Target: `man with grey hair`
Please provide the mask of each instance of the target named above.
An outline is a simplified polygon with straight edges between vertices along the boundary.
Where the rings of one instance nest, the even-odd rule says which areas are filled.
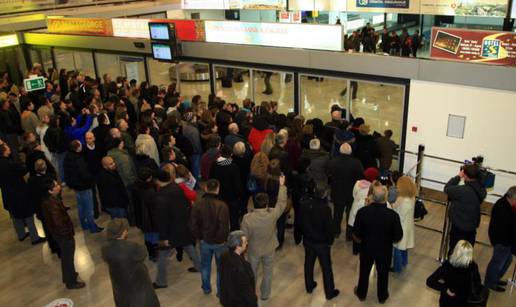
[[[221,260],[221,284],[220,301],[223,306],[242,306],[257,307],[258,305],[255,290],[255,278],[250,264],[245,260],[244,255],[247,249],[248,243],[245,233],[241,229],[230,233],[227,239],[227,246],[229,250],[222,255]]]
[[[309,161],[307,169],[307,173],[312,177],[315,182],[322,181],[327,183],[328,179],[327,175],[328,171],[329,153],[321,148],[320,141],[317,137],[309,141],[309,149],[304,149],[300,157],[300,161]]]
[[[281,170],[288,178],[292,170],[291,165],[289,159],[288,153],[285,147],[286,147],[288,139],[288,135],[284,133],[278,133],[275,137],[275,144],[271,150],[269,154],[269,160],[278,159],[280,162],[280,166]]]
[[[489,227],[489,236],[493,249],[493,255],[486,269],[485,282],[486,287],[498,292],[504,292],[506,288],[502,288],[508,283],[501,280],[510,266],[512,261],[512,257],[511,248],[516,251],[516,186],[511,186],[503,197],[498,200],[493,207]]]
[[[331,185],[331,196],[334,206],[334,213],[333,217],[335,236],[339,238],[341,231],[341,225],[344,213],[345,210],[347,218],[345,220],[346,226],[353,199],[353,189],[356,182],[363,178],[363,167],[359,160],[353,157],[352,156],[352,149],[350,144],[345,143],[341,145],[339,150],[340,154],[329,161],[328,166],[328,171],[327,175]],[[346,232],[346,239],[351,242],[351,232],[349,227]]]
[[[234,148],[235,145],[240,142],[243,143],[245,150],[245,154],[247,155],[251,155],[252,151],[250,146],[245,137],[240,134],[239,133],[239,128],[238,124],[233,122],[234,123],[229,124],[228,129],[228,134],[224,139],[224,144],[230,148]]]
[[[360,269],[358,286],[354,290],[355,295],[362,301],[366,299],[369,282],[369,274],[373,265],[376,263],[378,296],[379,301],[382,305],[389,297],[388,286],[388,277],[392,254],[392,244],[399,241],[403,238],[403,232],[398,214],[387,207],[387,188],[380,184],[374,184],[372,194],[372,203],[360,209],[357,213],[353,229],[353,239],[357,242],[361,244],[360,253]]]

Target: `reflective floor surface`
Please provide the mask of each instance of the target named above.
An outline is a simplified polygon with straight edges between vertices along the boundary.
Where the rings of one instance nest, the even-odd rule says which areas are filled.
[[[100,249],[105,239],[104,234],[84,234],[78,225],[74,196],[69,190],[65,188],[64,193],[65,202],[72,207],[71,213],[77,233],[75,237],[77,247],[75,261],[77,269],[82,279],[87,283],[87,287],[81,290],[66,290],[61,283],[60,263],[56,256],[51,255],[46,244],[35,246],[30,245],[29,240],[18,242],[8,216],[3,209],[0,215],[0,237],[3,243],[0,248],[0,261],[2,265],[2,274],[0,274],[0,306],[44,306],[56,298],[69,297],[78,307],[93,306],[114,306],[107,267],[101,258]],[[333,265],[336,287],[341,290],[341,295],[332,301],[326,301],[321,287],[317,287],[313,294],[306,294],[304,289],[303,272],[304,251],[302,246],[294,246],[292,231],[288,229],[284,248],[276,254],[272,295],[267,302],[259,301],[260,306],[377,306],[376,287],[372,283],[367,300],[363,302],[358,301],[352,293],[358,278],[358,258],[351,253],[351,244],[341,238],[336,241],[332,250]],[[438,266],[436,259],[440,242],[440,233],[416,226],[416,248],[409,252],[409,264],[406,271],[400,274],[390,274],[390,298],[384,306],[438,306],[438,293],[426,287],[425,280]],[[192,265],[185,254],[185,259],[179,263],[174,256],[170,258],[169,273],[169,288],[157,291],[162,306],[219,306],[215,295],[204,295],[200,287],[200,274],[187,272],[187,268]],[[504,307],[515,306],[516,300],[516,288],[514,293],[496,293],[492,292],[488,306]],[[439,205],[426,204],[430,213],[425,219],[426,226],[438,229],[442,224],[443,208]],[[491,248],[477,243],[475,247],[475,257],[483,276],[491,254]],[[133,227],[129,232],[130,240],[143,242],[142,234]],[[103,214],[97,223],[103,227],[107,224],[109,217]],[[315,279],[322,287],[322,277],[317,264]],[[155,263],[147,262],[152,278],[155,273]],[[514,267],[514,263],[505,277],[509,279]],[[478,232],[486,232],[485,221]],[[487,237],[480,233],[479,238],[483,242]],[[375,282],[375,277],[372,273],[371,282]],[[211,284],[215,285],[214,273]]]

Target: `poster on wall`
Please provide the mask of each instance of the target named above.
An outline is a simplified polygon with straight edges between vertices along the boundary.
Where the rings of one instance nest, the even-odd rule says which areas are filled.
[[[286,9],[287,5],[287,0],[226,0],[228,9],[239,9],[260,10],[282,10]]]
[[[432,30],[431,58],[447,59],[456,61],[460,61],[491,64],[494,65],[501,65],[516,66],[516,34],[511,32],[480,31],[463,29],[437,28],[435,26]]]
[[[420,0],[421,4],[421,14],[442,15],[465,16],[474,16],[497,17],[505,17],[508,9],[508,0],[470,0],[466,1],[462,0]]]
[[[342,27],[337,25],[300,24],[286,23],[261,23],[247,22],[225,21],[205,21],[206,41],[209,42],[250,45],[282,47],[299,48],[323,50],[342,51]]]
[[[393,13],[406,13],[419,14],[420,8],[420,0],[347,0],[347,10],[351,12],[370,12]]]

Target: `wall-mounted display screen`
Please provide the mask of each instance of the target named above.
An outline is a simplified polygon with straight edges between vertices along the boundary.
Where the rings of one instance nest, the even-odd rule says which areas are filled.
[[[171,46],[167,44],[161,43],[156,43],[152,42],[151,45],[153,58],[157,60],[164,61],[172,61],[173,59],[173,54]]]
[[[167,40],[167,41],[171,39],[170,32],[170,27],[169,23],[149,23],[149,27],[150,37],[153,40]]]
[[[205,21],[206,41],[210,42],[267,46],[298,48],[341,51],[342,49],[342,27],[338,25],[301,24],[283,23],[261,23],[230,21]]]

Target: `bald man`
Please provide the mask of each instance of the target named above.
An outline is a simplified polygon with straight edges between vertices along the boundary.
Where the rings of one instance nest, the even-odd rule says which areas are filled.
[[[239,126],[235,123],[234,122],[228,125],[228,134],[225,138],[224,140],[224,144],[230,148],[234,148],[235,143],[241,142],[245,144],[246,149],[245,156],[247,156],[251,155],[252,151],[250,146],[245,137],[240,134],[239,133]]]
[[[352,147],[347,143],[343,143],[339,149],[339,155],[331,159],[328,165],[328,176],[331,183],[331,198],[334,204],[334,213],[333,217],[335,236],[339,238],[341,231],[341,227],[344,211],[346,211],[347,217],[345,221],[346,225],[353,199],[352,194],[355,182],[363,178],[363,168],[359,160],[352,157]],[[351,237],[350,229],[347,228],[346,239],[350,241]]]
[[[129,199],[127,191],[121,178],[117,171],[116,163],[113,158],[109,156],[106,156],[101,159],[102,168],[98,176],[97,181],[100,199],[104,208],[110,215],[112,219],[117,218],[122,218],[126,217],[127,204],[129,203]]]
[[[87,132],[85,135],[85,141],[86,143],[82,150],[86,161],[89,172],[95,177],[98,175],[102,167],[101,166],[102,151],[96,144],[96,140],[95,135],[91,132]],[[94,218],[96,219],[100,216],[99,205],[97,198],[97,189],[98,189],[95,185],[92,189],[93,206],[94,214]]]

